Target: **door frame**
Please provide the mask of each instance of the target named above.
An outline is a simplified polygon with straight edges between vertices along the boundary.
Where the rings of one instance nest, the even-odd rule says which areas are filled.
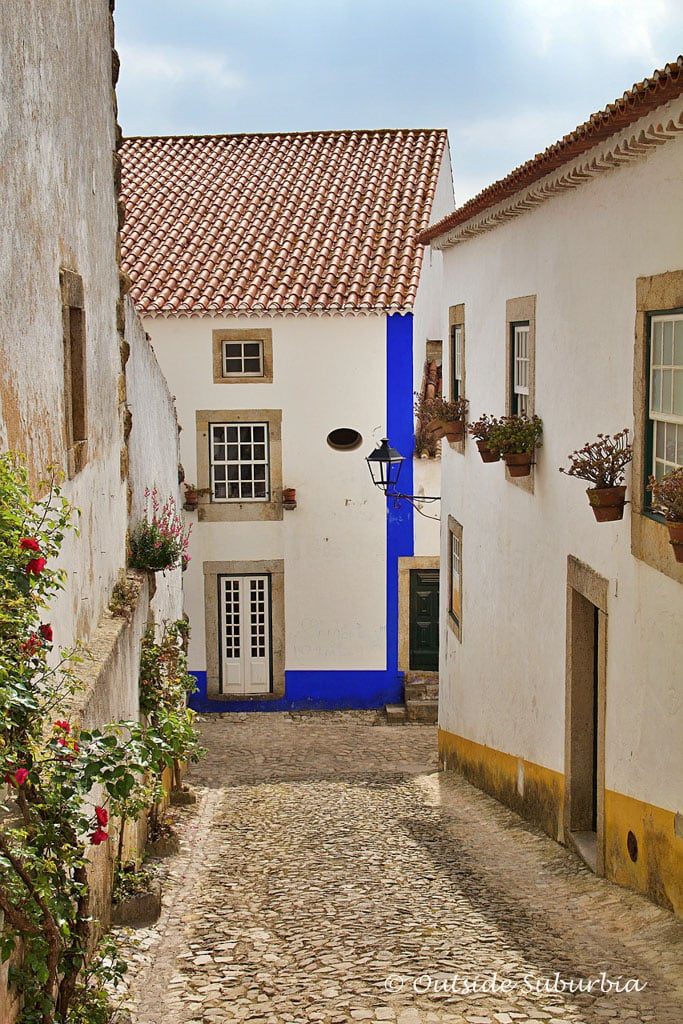
[[[204,627],[207,685],[207,697],[227,703],[232,700],[243,701],[264,701],[280,699],[285,695],[285,630],[284,559],[267,560],[213,561],[203,563],[204,591]],[[242,696],[221,692],[221,673],[218,576],[253,576],[270,575],[271,611],[270,621],[271,635],[271,693]]]
[[[566,618],[565,752],[565,784],[563,829],[565,841],[600,875],[605,874],[605,735],[608,629],[608,601],[609,581],[574,556],[569,555],[567,561]],[[585,811],[582,806],[581,793],[585,795],[586,785],[585,765],[579,757],[582,725],[585,721],[586,707],[586,652],[582,653],[576,640],[581,638],[581,632],[593,626],[581,621],[582,614],[579,598],[585,600],[597,610],[597,633],[587,651],[595,655],[597,671],[597,732],[595,773],[597,789],[596,840],[595,865],[589,862],[580,843],[573,834],[589,830],[577,827]],[[597,640],[597,652],[594,646]]]
[[[408,674],[410,670],[410,576],[411,570],[420,569],[440,570],[440,560],[439,555],[433,556],[398,557],[398,671]]]

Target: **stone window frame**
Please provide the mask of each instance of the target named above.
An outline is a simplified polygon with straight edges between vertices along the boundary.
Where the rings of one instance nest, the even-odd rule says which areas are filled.
[[[88,460],[87,360],[87,333],[85,311],[83,278],[78,274],[62,266],[60,270],[60,288],[62,312],[63,355],[64,377],[64,408],[63,423],[68,477],[73,478],[83,469]]]
[[[665,521],[650,512],[646,502],[647,462],[649,435],[648,393],[649,389],[649,333],[650,315],[683,309],[683,269],[636,278],[636,303],[633,382],[634,444],[631,485],[631,550],[634,557],[677,582],[683,583],[683,565],[675,561],[669,541],[669,536]]]
[[[448,571],[447,622],[450,629],[454,634],[459,642],[462,643],[463,593],[463,526],[449,513],[448,520],[448,548],[447,559]],[[460,615],[457,619],[452,612],[453,574],[452,546],[454,537],[460,541],[460,560],[459,591]]]
[[[205,627],[205,645],[207,680],[207,697],[221,701],[262,701],[281,699],[285,694],[285,610],[284,559],[265,560],[213,561],[203,562]],[[250,695],[228,694],[220,691],[221,666],[219,652],[219,577],[235,575],[266,575],[270,577],[271,611],[271,666],[272,688],[271,693]]]
[[[513,409],[513,353],[514,335],[513,331],[515,324],[528,323],[529,327],[528,348],[529,365],[528,370],[529,377],[528,412],[529,419],[535,415],[536,407],[535,399],[536,339],[536,316],[537,294],[506,299],[505,345],[505,416],[511,416]],[[504,467],[506,480],[531,494],[534,494],[535,466],[532,465],[530,475],[525,477],[511,477],[508,468]]]
[[[272,329],[266,328],[232,329],[217,329],[212,332],[212,356],[213,384],[261,384],[273,382],[273,354]],[[235,375],[223,375],[223,342],[247,342],[257,341],[262,343],[263,367],[263,374],[259,376]]]
[[[454,328],[458,325],[461,329],[461,368],[462,372],[460,397],[467,398],[466,375],[466,339],[465,316],[465,303],[459,303],[449,307],[448,347],[449,355],[448,395],[450,401],[455,401],[454,392],[455,354],[454,335]],[[460,454],[464,454],[467,435],[467,431],[462,441],[454,442],[449,442],[451,448]]]
[[[216,522],[274,521],[283,519],[282,489],[283,485],[282,460],[282,410],[264,409],[196,410],[196,423],[197,488],[199,492],[198,521]],[[267,423],[269,436],[270,471],[270,500],[230,501],[211,501],[210,478],[209,436],[211,423]]]

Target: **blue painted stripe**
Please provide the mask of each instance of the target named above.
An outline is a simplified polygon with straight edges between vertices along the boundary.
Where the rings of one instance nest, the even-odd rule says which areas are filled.
[[[386,669],[364,671],[288,670],[285,674],[285,696],[277,700],[248,699],[223,701],[207,697],[206,672],[193,672],[200,690],[190,698],[190,706],[200,712],[368,709],[403,700],[403,674],[398,669],[398,558],[412,556],[414,552],[413,507],[402,501],[396,508],[394,500],[389,498],[386,503]],[[398,489],[409,494],[413,494],[413,464],[412,455],[414,442],[413,406],[413,314],[394,314],[386,318],[386,386],[387,434],[393,446],[405,456]],[[359,581],[363,577],[359,566]]]

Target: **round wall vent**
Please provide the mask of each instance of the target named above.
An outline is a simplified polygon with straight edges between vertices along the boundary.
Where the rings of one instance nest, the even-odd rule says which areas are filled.
[[[349,451],[357,449],[362,443],[362,436],[357,430],[350,428],[337,428],[329,433],[327,437],[327,442],[329,446],[336,450],[343,451]]]

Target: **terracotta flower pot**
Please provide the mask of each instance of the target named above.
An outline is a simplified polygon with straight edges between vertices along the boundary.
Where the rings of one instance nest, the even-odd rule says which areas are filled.
[[[500,461],[500,453],[494,450],[490,449],[487,442],[483,440],[477,440],[476,444],[482,460],[485,463],[494,463]]]
[[[615,487],[593,488],[588,488],[586,492],[596,520],[600,522],[623,520],[626,486],[616,486]]]
[[[683,521],[667,521],[667,526],[669,531],[670,543],[672,546],[675,558],[677,562],[683,563]]]
[[[198,505],[198,492],[196,489],[185,487],[185,493],[183,507],[185,511],[193,511],[197,509]]]
[[[288,510],[296,509],[297,505],[296,492],[296,488],[284,488],[282,493],[283,503],[283,507]]]
[[[427,431],[436,439],[446,438],[450,442],[458,442],[464,440],[465,430],[465,424],[464,420],[460,420],[448,421],[440,419],[436,419],[429,421],[426,425]]]
[[[534,452],[523,452],[521,453],[508,453],[503,456],[507,468],[511,477],[520,477],[529,476],[531,472],[531,467],[533,460]]]

